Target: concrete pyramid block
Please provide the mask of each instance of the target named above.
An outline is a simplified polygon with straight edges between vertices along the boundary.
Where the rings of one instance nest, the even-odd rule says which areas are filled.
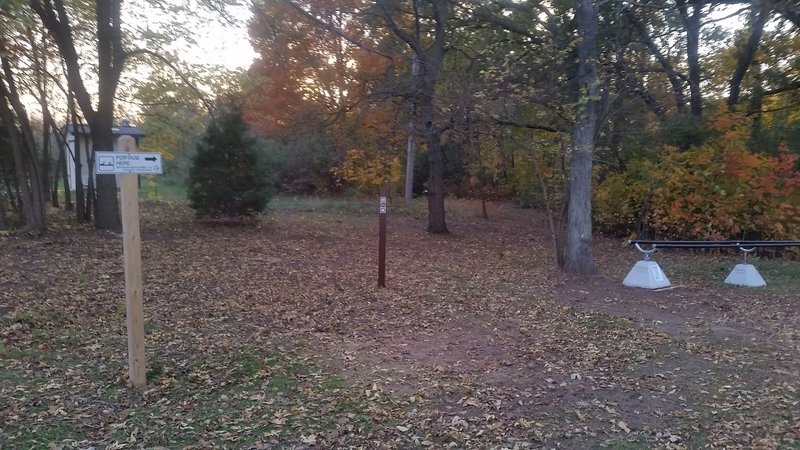
[[[658,264],[654,261],[644,260],[639,260],[627,275],[623,282],[624,286],[635,287],[639,287],[649,289],[656,289],[671,286],[670,282]]]
[[[766,286],[766,283],[755,267],[751,264],[737,264],[725,280],[725,283],[749,287],[759,287]]]

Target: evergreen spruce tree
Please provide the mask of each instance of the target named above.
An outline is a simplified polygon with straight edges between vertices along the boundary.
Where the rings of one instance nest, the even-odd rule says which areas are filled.
[[[231,218],[252,216],[263,211],[270,199],[269,180],[263,160],[257,149],[257,143],[243,119],[241,107],[237,101],[222,109],[215,120],[210,123],[197,147],[189,177],[188,195],[191,209],[195,209],[199,218]]]

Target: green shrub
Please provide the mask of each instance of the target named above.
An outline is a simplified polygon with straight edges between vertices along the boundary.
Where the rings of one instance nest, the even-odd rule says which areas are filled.
[[[196,210],[198,217],[214,218],[252,216],[261,212],[267,205],[270,199],[269,180],[263,160],[257,149],[257,143],[243,120],[241,106],[234,100],[220,111],[217,118],[209,124],[198,146],[189,175],[188,195],[191,209]]]

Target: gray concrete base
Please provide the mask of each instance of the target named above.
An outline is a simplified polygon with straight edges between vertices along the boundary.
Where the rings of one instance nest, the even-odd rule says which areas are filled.
[[[624,286],[637,287],[649,289],[656,289],[671,286],[670,282],[658,264],[654,261],[639,260],[627,275],[623,282]]]

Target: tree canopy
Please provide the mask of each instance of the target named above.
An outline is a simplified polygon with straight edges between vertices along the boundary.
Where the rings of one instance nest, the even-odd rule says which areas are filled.
[[[711,155],[721,161],[731,149],[761,158],[776,158],[763,166],[784,167],[778,160],[800,149],[798,98],[800,91],[800,19],[792,1],[664,0],[591,2],[597,53],[586,53],[586,23],[578,13],[583,2],[431,0],[255,0],[250,4],[249,37],[257,56],[245,74],[187,64],[175,49],[175,41],[190,43],[191,10],[167,0],[136,3],[35,0],[6,2],[1,10],[4,97],[8,103],[6,137],[19,151],[4,150],[0,209],[38,224],[33,212],[43,210],[64,167],[33,135],[53,135],[66,116],[103,131],[121,109],[130,112],[152,136],[144,147],[167,153],[169,177],[183,181],[204,123],[214,117],[216,98],[230,91],[243,91],[243,117],[260,138],[275,174],[274,187],[297,193],[376,192],[383,184],[400,193],[403,180],[413,180],[413,192],[428,199],[428,232],[447,233],[444,204],[447,196],[513,199],[521,205],[546,207],[554,214],[553,229],[558,241],[566,208],[586,186],[593,199],[577,209],[590,212],[590,224],[613,232],[680,235],[684,232],[662,225],[677,207],[670,198],[653,196],[652,173],[676,155]],[[752,222],[707,233],[797,237],[755,227]],[[108,209],[99,193],[76,196],[88,211]],[[590,144],[589,165],[579,176],[570,170],[581,148]],[[213,2],[199,2],[196,7],[223,20],[235,20]],[[19,106],[27,95],[39,99],[41,121]],[[150,10],[162,12],[151,30],[141,23]],[[593,84],[582,81],[589,66],[597,73]],[[108,137],[97,135],[94,146],[108,145]],[[586,129],[584,145],[575,130]],[[612,211],[633,211],[625,219]],[[135,62],[139,77],[126,70]],[[665,204],[648,203],[660,197]],[[85,47],[96,52],[76,52]]]

